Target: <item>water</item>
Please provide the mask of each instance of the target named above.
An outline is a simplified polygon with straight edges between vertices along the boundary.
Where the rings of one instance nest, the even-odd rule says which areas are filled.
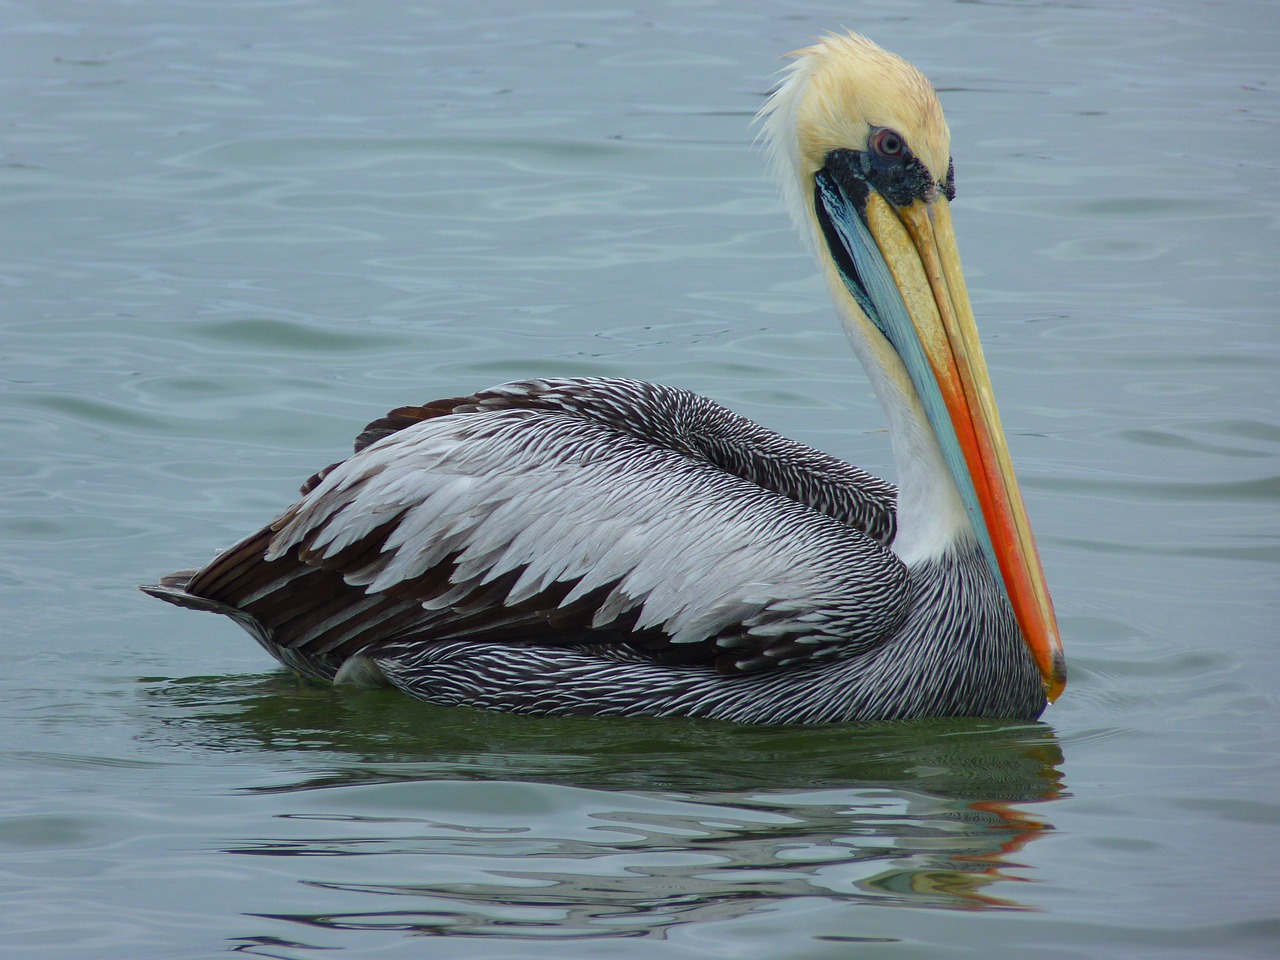
[[[5,616],[0,787],[1,953],[26,958],[309,957],[322,950],[383,957],[1056,957],[1273,956],[1280,944],[1277,867],[1277,458],[1277,14],[1272,4],[866,4],[674,3],[582,13],[574,3],[446,5],[311,0],[223,3],[30,2],[4,7],[0,263],[4,295],[0,433],[0,600]],[[338,456],[364,422],[393,406],[532,374],[624,374],[681,384],[878,472],[890,468],[881,419],[750,142],[749,121],[783,52],[840,23],[861,28],[932,75],[950,114],[959,181],[956,225],[992,372],[1064,631],[1072,683],[1040,724],[965,722],[773,731],[686,722],[522,720],[294,683],[231,625],[148,602],[132,585],[210,555],[287,504],[300,480]]]

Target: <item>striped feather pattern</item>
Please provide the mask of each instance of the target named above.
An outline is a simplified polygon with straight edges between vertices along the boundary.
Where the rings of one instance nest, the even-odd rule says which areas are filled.
[[[660,666],[623,645],[561,649],[531,646],[513,658],[510,648],[499,644],[456,641],[394,644],[365,664],[366,673],[432,702],[531,714],[693,716],[740,722],[780,724],[912,719],[949,716],[975,716],[1035,719],[1046,706],[1041,680],[1008,607],[977,550],[964,551],[912,572],[913,602],[906,621],[889,641],[861,653],[841,650],[830,662],[810,661],[785,670],[725,676],[696,666]]]
[[[468,397],[394,411],[362,432],[355,455],[312,479],[302,499],[277,520],[186,579],[174,577],[149,591],[168,601],[230,615],[291,669],[312,677],[334,678],[357,653],[368,660],[390,644],[501,641],[512,659],[525,657],[532,646],[591,649],[622,644],[657,665],[686,664],[728,675],[772,670],[872,649],[890,637],[906,612],[908,573],[883,542],[893,536],[892,486],[834,458],[794,443],[688,391],[625,380],[525,380]]]

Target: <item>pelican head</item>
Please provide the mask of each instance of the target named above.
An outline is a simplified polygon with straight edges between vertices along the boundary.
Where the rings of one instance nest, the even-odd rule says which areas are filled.
[[[1008,453],[959,262],[949,208],[955,193],[949,131],[932,85],[915,67],[857,34],[830,36],[795,54],[784,80],[761,111],[764,135],[793,217],[810,243],[827,280],[842,321],[888,415],[899,474],[899,533],[893,547],[907,564],[927,562],[966,542],[976,543],[1008,599],[1052,702],[1065,687],[1065,660],[1038,552]]]

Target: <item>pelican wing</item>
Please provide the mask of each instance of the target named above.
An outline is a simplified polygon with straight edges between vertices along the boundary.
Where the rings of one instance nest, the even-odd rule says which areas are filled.
[[[900,623],[908,601],[907,571],[885,544],[893,533],[893,487],[842,462],[785,439],[688,391],[620,380],[543,380],[511,384],[469,397],[395,411],[364,431],[354,456],[319,475],[303,498],[267,529],[241,543],[186,582],[171,582],[158,596],[231,614],[292,668],[328,677],[350,656],[403,640],[498,639],[545,644],[624,642],[662,662],[706,662],[725,673],[751,672],[875,646]]]

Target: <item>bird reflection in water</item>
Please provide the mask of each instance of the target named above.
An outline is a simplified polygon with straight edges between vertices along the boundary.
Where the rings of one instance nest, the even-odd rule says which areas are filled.
[[[1007,886],[1034,879],[1017,854],[1053,827],[1037,807],[1062,797],[1062,752],[1050,727],[1038,722],[967,720],[780,728],[682,720],[529,718],[421,704],[385,691],[337,691],[273,676],[159,681],[147,685],[148,713],[160,719],[153,736],[185,751],[229,750],[264,761],[234,767],[260,771],[255,782],[236,784],[256,805],[250,840],[229,838],[223,849],[233,857],[297,858],[297,881],[314,891],[314,910],[260,915],[326,932],[318,946],[356,931],[448,936],[563,937],[660,936],[675,927],[744,915],[797,901],[950,910],[1028,909]]]

